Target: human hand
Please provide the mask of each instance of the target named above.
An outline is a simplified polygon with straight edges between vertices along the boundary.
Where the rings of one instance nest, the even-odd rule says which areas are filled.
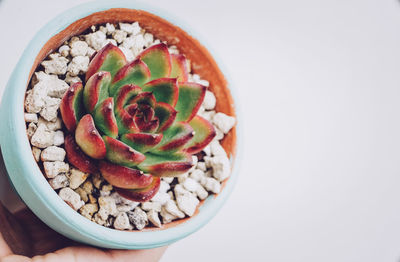
[[[145,250],[107,250],[88,246],[84,246],[61,235],[48,227],[41,221],[29,210],[25,209],[12,215],[0,202],[0,262],[26,262],[30,261],[41,262],[85,262],[96,261],[94,262],[127,261],[154,262],[159,261],[167,247]]]

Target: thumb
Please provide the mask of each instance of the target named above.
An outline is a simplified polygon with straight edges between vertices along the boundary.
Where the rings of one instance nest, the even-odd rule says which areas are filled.
[[[3,206],[0,201],[0,259],[6,256],[10,255],[14,253],[22,255],[30,256],[32,251],[30,248],[29,238],[23,228],[19,223],[17,219]]]
[[[10,255],[13,254],[11,250],[7,244],[2,236],[0,234],[0,259]]]

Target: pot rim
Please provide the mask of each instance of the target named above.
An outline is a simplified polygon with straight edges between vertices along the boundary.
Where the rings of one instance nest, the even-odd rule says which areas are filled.
[[[3,95],[0,114],[5,121],[0,130],[0,142],[6,167],[11,181],[19,195],[30,209],[44,222],[49,226],[60,233],[72,239],[107,248],[132,249],[142,249],[158,247],[174,242],[198,230],[216,215],[232,191],[237,179],[243,149],[242,142],[242,121],[241,112],[236,91],[229,78],[226,69],[220,59],[209,47],[205,39],[188,27],[181,21],[167,12],[145,3],[131,0],[105,1],[101,0],[82,4],[65,11],[47,23],[39,31],[30,42],[23,53],[12,74]],[[224,75],[228,79],[229,87],[235,102],[237,138],[237,147],[234,165],[230,177],[222,191],[216,196],[210,195],[199,209],[199,213],[195,216],[182,223],[170,228],[151,231],[137,231],[133,232],[116,230],[101,226],[85,218],[66,204],[49,185],[32,156],[30,144],[26,136],[26,130],[24,118],[24,99],[30,71],[36,57],[43,46],[50,38],[63,30],[75,21],[97,12],[107,10],[113,8],[125,8],[143,10],[159,16],[176,25],[200,41],[212,55]],[[35,194],[31,195],[25,187],[29,185],[29,189]]]

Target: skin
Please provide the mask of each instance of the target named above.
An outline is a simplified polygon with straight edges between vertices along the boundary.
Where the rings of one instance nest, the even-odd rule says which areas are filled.
[[[154,262],[159,261],[167,247],[163,247],[147,250],[114,250],[100,249],[88,246],[83,246],[66,238],[49,228],[36,217],[33,213],[28,210],[24,210],[14,214],[10,214],[0,202],[0,262],[85,262],[89,261],[104,262],[116,261],[121,262],[128,261],[133,262],[137,261],[144,262]],[[25,256],[17,254],[25,254]]]

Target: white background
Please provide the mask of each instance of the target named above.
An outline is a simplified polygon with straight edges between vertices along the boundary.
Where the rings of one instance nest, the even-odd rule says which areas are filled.
[[[400,127],[399,123],[400,103],[400,3],[396,0],[271,0],[221,1],[211,0],[193,1],[173,0],[163,1],[147,0],[175,15],[204,36],[226,65],[237,88],[244,115],[245,136],[244,157],[239,181],[229,201],[215,218],[201,230],[169,248],[162,261],[275,261],[305,261],[309,262],[350,261],[400,261]],[[0,87],[2,92],[8,78],[29,40],[46,22],[68,8],[85,1],[71,0],[65,1],[38,0],[32,1],[0,0]]]

